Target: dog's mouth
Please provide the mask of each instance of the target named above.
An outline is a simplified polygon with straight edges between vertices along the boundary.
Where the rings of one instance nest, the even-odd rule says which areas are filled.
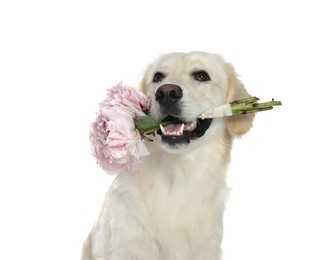
[[[161,121],[166,122],[172,122],[168,124],[161,125],[160,130],[156,131],[162,137],[162,141],[168,144],[173,145],[184,143],[190,143],[191,140],[197,139],[203,136],[210,126],[213,119],[197,119],[193,121],[189,122],[184,122],[177,118],[170,116],[168,116]]]

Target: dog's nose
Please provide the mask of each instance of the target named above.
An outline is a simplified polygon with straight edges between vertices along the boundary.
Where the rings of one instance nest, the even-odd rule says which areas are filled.
[[[158,88],[155,94],[156,102],[157,100],[160,104],[167,105],[173,104],[177,102],[181,99],[183,95],[182,90],[178,85],[172,84],[164,84]]]

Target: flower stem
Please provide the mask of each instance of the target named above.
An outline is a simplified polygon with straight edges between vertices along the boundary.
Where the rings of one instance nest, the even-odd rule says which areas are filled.
[[[162,122],[160,123],[158,122],[151,117],[151,116],[146,115],[144,116],[139,116],[134,119],[136,128],[143,132],[145,134],[151,134],[161,128],[158,126],[161,124],[164,126],[175,122],[173,121]]]
[[[230,103],[230,105],[232,112],[232,116],[239,115],[243,115],[249,113],[253,113],[270,110],[275,106],[282,105],[281,101],[274,101],[274,100],[267,102],[258,103],[259,98],[255,97],[250,97],[248,98],[234,101]],[[148,115],[143,116],[139,116],[134,119],[136,128],[138,129],[142,137],[149,141],[150,139],[145,135],[149,135],[160,129],[160,123],[164,126],[175,123],[174,121],[158,122]]]
[[[258,103],[254,101],[260,100],[258,98],[254,97],[246,99],[232,102],[231,105],[233,115],[238,115],[250,113],[254,113],[273,109],[273,106],[277,106],[282,105],[281,101],[277,101],[271,100],[273,101]]]
[[[254,103],[260,99],[257,97],[249,97],[249,98],[238,100],[236,100],[230,103],[231,106],[238,104],[247,104]]]

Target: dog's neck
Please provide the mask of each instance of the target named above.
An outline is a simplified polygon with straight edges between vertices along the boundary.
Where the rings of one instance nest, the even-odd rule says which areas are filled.
[[[194,146],[194,149],[184,149],[175,153],[166,151],[162,148],[159,139],[149,145],[148,149],[151,153],[138,168],[140,168],[140,174],[150,174],[147,169],[158,169],[156,173],[150,173],[153,174],[163,174],[162,178],[166,178],[171,183],[180,183],[188,185],[188,184],[208,181],[215,182],[225,179],[224,175],[227,169],[230,157],[230,152],[232,144],[232,139],[228,137],[224,140],[213,140],[210,146],[210,142],[196,143],[191,143],[187,146]]]

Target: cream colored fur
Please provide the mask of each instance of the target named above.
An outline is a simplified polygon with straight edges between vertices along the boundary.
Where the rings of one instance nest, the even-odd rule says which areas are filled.
[[[221,118],[213,119],[211,126],[202,137],[186,145],[180,145],[174,149],[161,143],[160,138],[156,135],[154,143],[148,143],[148,148],[151,154],[131,171],[119,174],[108,191],[100,216],[85,243],[82,254],[82,260],[216,260],[221,259],[221,243],[223,231],[222,220],[228,188],[225,183],[227,166],[229,161],[233,137],[244,134],[252,125],[253,115],[228,118]],[[165,82],[179,85],[183,90],[182,101],[184,105],[183,114],[190,120],[194,120],[205,110],[234,100],[248,97],[249,95],[242,84],[238,79],[232,66],[224,61],[219,55],[197,52],[189,53],[172,53],[160,56],[153,64],[148,67],[141,84],[141,88],[151,99],[151,115],[156,118],[159,116],[159,108],[153,94],[162,83],[152,83],[154,73],[161,70],[167,73]],[[191,70],[202,69],[209,73],[211,81],[207,82],[197,82],[191,76]]]

